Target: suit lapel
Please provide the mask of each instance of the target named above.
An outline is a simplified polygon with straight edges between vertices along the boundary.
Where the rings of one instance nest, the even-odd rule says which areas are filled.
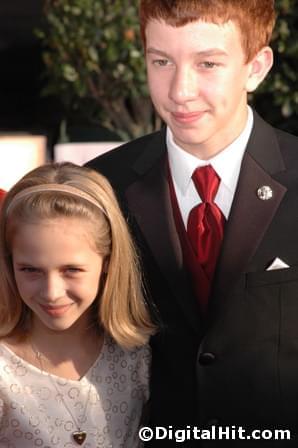
[[[274,179],[274,174],[284,170],[284,165],[274,130],[255,114],[255,121],[254,128],[243,159],[239,180],[231,210],[230,216],[226,225],[225,233],[222,250],[217,269],[214,285],[214,295],[225,296],[237,280],[256,251],[277,210],[287,188]],[[262,200],[258,197],[257,190],[263,186],[269,186],[273,192],[272,199]]]
[[[183,312],[197,333],[198,330],[199,314],[198,306],[192,293],[191,286],[183,266],[183,258],[179,238],[176,229],[171,205],[169,188],[166,173],[166,157],[165,140],[164,138],[159,141],[159,146],[163,146],[163,150],[153,163],[153,154],[147,155],[151,148],[147,148],[143,155],[137,162],[134,167],[139,175],[139,180],[130,185],[126,191],[126,195],[130,211],[134,216],[147,242],[151,252],[154,258],[171,289],[176,300],[179,304]]]
[[[246,267],[256,251],[278,208],[287,189],[274,178],[285,169],[274,130],[255,113],[254,118],[254,127],[242,163],[239,180],[230,214],[225,230],[225,235],[214,281],[213,295],[222,297],[228,293]],[[194,329],[198,329],[198,307],[193,297],[190,287],[190,283],[183,268],[183,258],[173,216],[165,167],[166,150],[164,133],[160,133],[142,153],[134,165],[134,169],[138,176],[138,180],[129,186],[126,192],[127,199],[131,213],[133,214],[163,275],[170,286],[174,296]],[[266,201],[258,199],[257,190],[263,186],[269,186],[273,191],[273,198]]]

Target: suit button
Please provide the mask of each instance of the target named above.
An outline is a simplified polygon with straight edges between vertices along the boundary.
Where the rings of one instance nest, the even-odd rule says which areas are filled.
[[[199,357],[199,363],[204,366],[207,366],[213,364],[216,359],[216,357],[213,353],[207,352],[203,353],[201,353]]]

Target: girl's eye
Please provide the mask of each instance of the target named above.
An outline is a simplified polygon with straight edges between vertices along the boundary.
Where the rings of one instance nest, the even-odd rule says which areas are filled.
[[[40,272],[40,270],[36,268],[32,267],[24,267],[20,269],[23,272],[31,273],[35,273]]]

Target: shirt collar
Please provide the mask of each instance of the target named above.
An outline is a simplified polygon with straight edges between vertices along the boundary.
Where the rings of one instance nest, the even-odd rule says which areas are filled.
[[[248,105],[248,115],[247,122],[244,129],[236,140],[235,140],[223,150],[215,156],[207,160],[202,160],[192,155],[184,150],[175,143],[172,132],[168,126],[166,137],[169,161],[171,172],[177,186],[180,190],[182,194],[186,194],[194,170],[199,167],[211,164],[221,179],[224,184],[231,192],[235,191],[236,186],[244,153],[253,127],[253,112]]]

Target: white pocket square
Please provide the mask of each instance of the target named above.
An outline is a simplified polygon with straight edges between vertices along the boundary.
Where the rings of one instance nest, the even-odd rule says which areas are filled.
[[[287,264],[279,258],[278,257],[273,260],[273,261],[266,270],[268,271],[280,269],[284,269],[289,268],[289,265]]]

